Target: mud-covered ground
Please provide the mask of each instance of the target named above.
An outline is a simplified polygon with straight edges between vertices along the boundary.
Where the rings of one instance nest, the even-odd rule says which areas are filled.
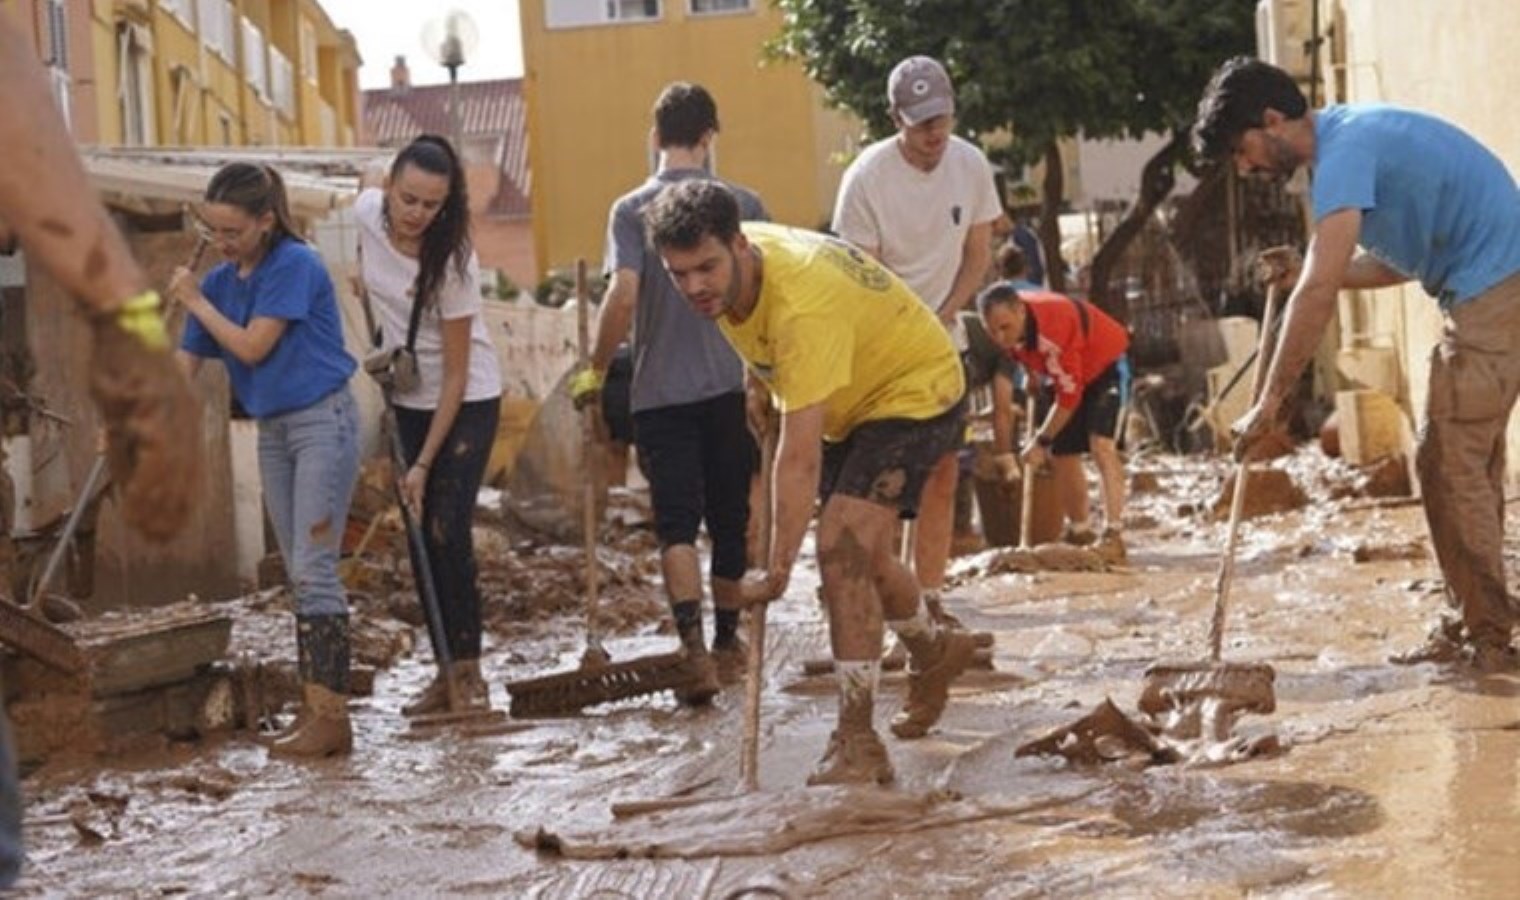
[[[968,674],[936,732],[913,744],[887,739],[899,776],[893,797],[799,789],[824,745],[834,714],[831,681],[801,676],[801,663],[826,647],[809,570],[772,611],[765,684],[760,796],[702,805],[683,812],[613,821],[611,801],[685,794],[723,796],[736,790],[742,697],[731,689],[711,711],[684,710],[664,695],[486,737],[411,736],[397,706],[428,677],[427,659],[410,654],[377,676],[373,696],[355,700],[356,750],[348,759],[312,764],[275,760],[246,735],[46,767],[26,780],[30,866],[21,894],[99,896],[320,894],[334,896],[724,897],[747,885],[768,884],[791,896],[1515,896],[1520,852],[1520,680],[1389,664],[1388,655],[1418,643],[1442,605],[1438,570],[1425,552],[1419,506],[1358,498],[1350,478],[1307,452],[1280,463],[1307,494],[1309,506],[1252,520],[1244,529],[1225,652],[1229,660],[1270,662],[1278,670],[1276,714],[1242,722],[1245,733],[1275,732],[1288,752],[1219,768],[1077,769],[1055,758],[1013,758],[1016,745],[1084,714],[1107,696],[1132,711],[1149,663],[1202,657],[1223,528],[1211,513],[1226,471],[1216,463],[1136,460],[1146,490],[1132,501],[1129,565],[1116,571],[987,575],[989,556],[962,559],[950,606],[971,627],[996,632],[996,671]],[[574,666],[580,650],[573,576],[550,591],[501,556],[527,549],[506,539],[486,548],[492,619],[486,667],[503,706],[506,680]],[[659,584],[649,548],[608,563],[621,572],[613,658],[670,650],[672,639],[654,633]],[[569,856],[657,852],[662,858],[581,860],[525,848],[513,834],[553,831]],[[879,704],[880,729],[902,701],[901,675],[887,675]],[[553,615],[529,612],[556,596]]]

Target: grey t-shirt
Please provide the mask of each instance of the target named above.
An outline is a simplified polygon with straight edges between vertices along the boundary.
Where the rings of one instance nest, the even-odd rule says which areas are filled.
[[[701,169],[664,170],[614,203],[609,218],[605,268],[609,275],[622,268],[639,274],[639,293],[633,329],[633,374],[630,404],[633,412],[700,401],[743,389],[744,373],[742,362],[714,324],[693,311],[670,279],[659,258],[647,242],[641,211],[665,186],[686,179],[711,177]],[[749,190],[724,182],[737,196],[743,221],[769,219],[759,197]]]

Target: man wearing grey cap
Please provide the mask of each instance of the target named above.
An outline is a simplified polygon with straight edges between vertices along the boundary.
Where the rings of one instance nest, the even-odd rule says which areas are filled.
[[[984,284],[991,261],[992,225],[1003,213],[988,159],[974,144],[952,134],[955,118],[955,92],[947,72],[937,60],[917,55],[898,62],[888,78],[887,100],[898,133],[865,148],[844,173],[831,227],[840,236],[873,255],[907,283],[950,329],[961,311]],[[951,544],[958,450],[941,457],[922,492],[914,545],[914,568],[930,607],[937,608]]]

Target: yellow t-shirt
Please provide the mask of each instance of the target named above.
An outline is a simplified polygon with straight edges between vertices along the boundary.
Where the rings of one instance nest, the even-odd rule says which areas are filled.
[[[824,437],[839,442],[862,422],[892,418],[924,420],[945,412],[960,400],[965,390],[961,361],[944,326],[902,281],[861,250],[845,242],[816,233],[773,224],[745,222],[741,229],[762,255],[762,285],[756,305],[747,320],[737,323],[720,316],[718,326],[748,365],[770,388],[783,412],[825,403]]]

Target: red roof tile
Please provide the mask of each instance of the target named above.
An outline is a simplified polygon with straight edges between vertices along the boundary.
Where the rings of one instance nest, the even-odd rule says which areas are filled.
[[[528,165],[526,111],[521,78],[458,83],[462,138],[499,138],[498,163],[501,173],[498,190],[486,209],[490,216],[525,217],[531,214],[531,177]],[[448,84],[364,91],[364,121],[373,140],[381,147],[399,147],[422,133],[450,134]]]

